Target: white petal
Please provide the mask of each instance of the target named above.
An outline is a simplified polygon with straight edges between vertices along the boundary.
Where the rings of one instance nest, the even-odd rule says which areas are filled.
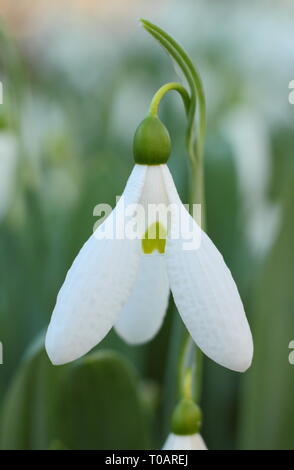
[[[177,240],[171,236],[167,241],[165,253],[170,286],[178,309],[186,326],[194,340],[207,356],[224,366],[230,369],[238,371],[244,371],[250,366],[253,353],[252,337],[238,290],[230,272],[225,263],[222,256],[207,235],[202,231],[199,249],[184,250],[183,246],[187,242],[182,235]],[[166,166],[163,170],[168,194],[174,203],[177,199],[179,206],[181,203],[168,170]],[[199,227],[186,212],[186,218],[190,217],[190,222],[194,224],[195,232],[199,231]],[[177,232],[175,225],[177,221],[172,221],[171,235]]]
[[[168,218],[167,215],[167,205],[168,201],[162,172],[162,165],[149,166],[146,173],[146,176],[141,198],[140,203],[144,209],[145,213],[145,227],[144,234],[146,229],[156,222],[160,222],[163,227],[167,229]]]
[[[208,450],[200,434],[186,435],[176,435],[171,433],[168,437],[163,447],[163,450]]]
[[[167,195],[165,187],[165,182],[163,176],[163,171],[162,167],[167,165],[154,165],[152,166],[148,166],[146,173],[145,181],[140,202],[144,205],[151,204],[167,204],[168,202]]]
[[[169,291],[169,286],[164,257],[158,254],[141,254],[139,268],[136,281],[129,298],[119,315],[118,320],[115,325],[116,332],[127,342],[133,344],[138,344],[143,343],[153,338],[161,327],[168,303]]]
[[[46,350],[53,364],[63,364],[76,359],[86,353],[104,338],[117,319],[118,314],[129,295],[136,278],[140,254],[140,240],[118,239],[97,239],[95,235],[100,234],[116,215],[124,217],[126,205],[136,203],[140,200],[146,172],[146,167],[142,165],[135,165],[127,183],[123,196],[112,213],[83,246],[73,263],[59,292],[46,337]]]

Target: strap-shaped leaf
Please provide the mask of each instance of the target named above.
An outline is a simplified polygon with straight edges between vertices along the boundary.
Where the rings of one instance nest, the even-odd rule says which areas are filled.
[[[3,402],[0,425],[0,449],[26,449],[30,450],[59,449],[140,449],[148,447],[149,420],[138,389],[138,384],[133,369],[123,357],[113,351],[100,351],[89,355],[74,363],[56,367],[51,364],[42,346],[43,341],[35,345],[22,363]]]

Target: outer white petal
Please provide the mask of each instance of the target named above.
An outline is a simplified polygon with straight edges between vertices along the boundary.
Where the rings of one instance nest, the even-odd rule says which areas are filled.
[[[168,437],[163,447],[163,450],[208,450],[200,434],[198,433],[191,435],[176,435],[171,433]]]
[[[118,314],[129,295],[135,281],[140,254],[140,240],[118,239],[97,239],[95,235],[99,235],[116,216],[121,217],[125,215],[124,206],[138,202],[140,198],[145,179],[146,167],[141,165],[135,165],[127,183],[123,196],[112,213],[83,246],[73,263],[59,292],[46,337],[46,350],[53,364],[63,364],[76,359],[86,353],[103,339],[115,322]]]
[[[132,344],[138,344],[143,343],[153,338],[161,327],[168,303],[169,291],[169,286],[164,257],[158,254],[150,254],[146,255],[142,253],[140,260],[139,269],[136,281],[130,296],[119,315],[118,320],[115,325],[116,332],[126,341]]]
[[[237,288],[231,274],[218,250],[206,234],[202,231],[199,249],[183,250],[183,244],[185,240],[185,233],[176,240],[172,235],[177,232],[176,221],[172,219],[171,234],[167,241],[165,254],[170,285],[177,307],[188,330],[196,343],[209,357],[227,368],[238,371],[244,371],[250,366],[253,353],[253,345],[251,333]],[[163,171],[169,200],[174,203],[181,203],[168,168],[164,166]],[[190,220],[194,225],[195,232],[200,231],[198,226],[185,210],[185,218]]]

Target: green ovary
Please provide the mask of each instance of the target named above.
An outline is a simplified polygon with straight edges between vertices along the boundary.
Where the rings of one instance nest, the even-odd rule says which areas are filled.
[[[142,240],[142,249],[145,254],[150,254],[156,250],[161,254],[165,253],[166,238],[167,232],[165,228],[161,223],[157,221],[152,224],[148,227]]]

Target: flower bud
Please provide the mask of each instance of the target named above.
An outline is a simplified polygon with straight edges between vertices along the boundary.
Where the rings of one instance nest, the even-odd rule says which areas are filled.
[[[199,432],[201,424],[202,416],[200,408],[190,399],[182,399],[175,409],[172,418],[171,429],[174,434],[179,435],[191,435]]]

